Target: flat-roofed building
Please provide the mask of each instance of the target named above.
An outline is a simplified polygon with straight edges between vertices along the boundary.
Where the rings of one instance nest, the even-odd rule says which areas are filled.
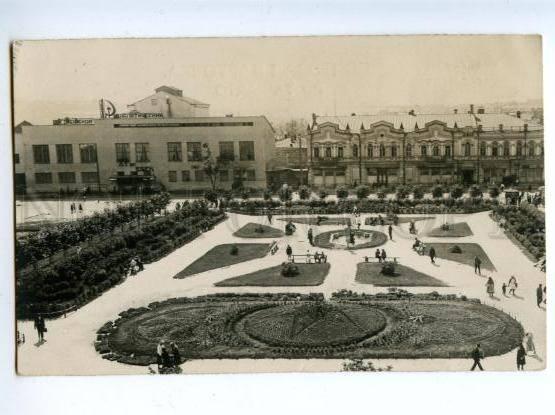
[[[129,111],[141,113],[158,113],[167,118],[209,117],[209,104],[184,96],[182,90],[174,87],[164,85],[155,89],[155,93],[131,104],[127,106]]]

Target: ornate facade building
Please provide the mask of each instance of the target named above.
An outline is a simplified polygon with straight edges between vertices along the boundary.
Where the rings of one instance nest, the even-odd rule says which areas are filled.
[[[500,183],[509,177],[521,184],[541,184],[544,180],[543,126],[525,121],[518,117],[505,114],[486,114],[482,108],[475,114],[472,107],[468,113],[438,114],[415,114],[413,110],[406,114],[332,116],[313,116],[313,123],[307,127],[309,184],[316,187],[333,187],[345,185],[369,184],[367,185],[458,183]]]

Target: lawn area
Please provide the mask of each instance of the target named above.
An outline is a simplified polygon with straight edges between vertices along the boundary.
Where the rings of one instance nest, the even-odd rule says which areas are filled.
[[[305,217],[285,218],[281,218],[277,220],[288,222],[291,221],[291,222],[300,224],[317,225],[347,225],[351,224],[350,218],[341,217],[314,216],[310,217]]]
[[[316,294],[242,294],[224,293],[193,298],[177,298],[150,304],[146,307],[130,309],[122,313],[116,322],[108,322],[99,329],[95,348],[104,358],[130,364],[146,365],[156,362],[156,346],[160,340],[177,343],[184,359],[279,358],[468,358],[476,343],[480,343],[485,356],[501,355],[513,350],[521,343],[524,331],[519,322],[498,309],[484,305],[477,301],[454,295],[381,293],[374,295],[364,294],[360,295],[351,292],[337,300],[326,301]]]
[[[470,228],[466,222],[459,223],[449,224],[449,229],[444,230],[440,227],[432,229],[426,236],[433,237],[461,237],[472,236],[473,234]]]
[[[471,243],[434,243],[432,244],[427,244],[427,249],[433,246],[436,252],[436,256],[439,258],[445,259],[456,262],[474,267],[474,259],[477,255],[481,260],[481,269],[496,271],[495,267],[485,252],[479,244]],[[462,253],[454,253],[450,251],[455,245],[461,248]]]
[[[266,287],[273,286],[316,286],[322,284],[329,272],[330,267],[330,263],[318,264],[320,263],[308,264],[301,264],[293,264],[298,267],[299,274],[293,277],[286,277],[281,274],[282,265],[275,266],[221,281],[214,285],[224,287],[249,286],[262,286]]]
[[[237,237],[248,238],[278,238],[284,236],[284,232],[278,229],[265,225],[253,223],[248,223],[232,234]]]
[[[382,264],[376,263],[370,263],[362,262],[357,265],[356,281],[363,284],[370,284],[381,287],[440,287],[449,286],[440,280],[426,274],[417,271],[409,267],[397,264],[395,268],[396,276],[389,276],[381,274]]]
[[[270,244],[254,243],[247,243],[245,244],[226,244],[218,245],[211,249],[205,254],[174,276],[174,278],[183,278],[206,271],[224,267],[251,260],[264,257],[269,252]],[[238,250],[236,255],[231,255],[232,246],[236,246]]]

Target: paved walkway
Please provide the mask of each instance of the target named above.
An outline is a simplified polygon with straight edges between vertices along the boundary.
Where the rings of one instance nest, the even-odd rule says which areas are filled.
[[[110,290],[97,299],[64,318],[47,321],[46,343],[36,346],[36,333],[31,322],[18,322],[18,329],[24,334],[28,342],[18,347],[18,371],[22,374],[35,375],[140,374],[149,372],[147,367],[127,365],[102,359],[93,347],[97,329],[109,320],[114,320],[121,311],[173,297],[200,295],[219,292],[321,292],[327,297],[342,288],[369,293],[383,292],[387,288],[355,283],[356,264],[366,255],[373,256],[375,249],[352,250],[325,250],[332,268],[323,285],[315,287],[213,287],[216,282],[260,269],[277,265],[285,260],[285,246],[290,243],[295,253],[315,252],[306,239],[308,225],[297,225],[297,234],[279,239],[280,249],[276,254],[181,279],[173,279],[174,275],[217,244],[237,242],[269,242],[273,239],[246,239],[233,237],[232,233],[248,222],[268,223],[267,218],[230,214],[228,220],[159,261],[145,266],[145,270]],[[485,291],[486,278],[475,275],[472,267],[441,259],[436,260],[436,265],[431,264],[429,258],[417,255],[411,248],[414,237],[408,233],[408,223],[394,228],[393,241],[388,241],[383,247],[389,256],[399,256],[401,263],[442,280],[451,286],[447,287],[410,287],[408,291],[464,294],[470,297],[479,298],[485,303],[501,309],[515,317],[522,323],[525,330],[533,333],[539,358],[527,358],[526,370],[537,370],[545,367],[545,310],[536,306],[535,289],[539,283],[545,284],[545,274],[536,269],[522,252],[500,232],[496,224],[485,212],[469,215],[438,215],[435,219],[415,222],[420,235],[445,222],[467,222],[473,231],[473,236],[461,238],[421,238],[428,244],[435,242],[475,242],[480,244],[494,264],[498,271],[483,273],[494,278],[496,289],[496,300],[489,299]],[[184,373],[281,371],[339,371],[343,361],[339,359],[299,359],[225,360],[199,360],[186,362],[183,366]],[[426,371],[468,370],[471,364],[469,359],[373,360],[377,366],[392,365],[395,371],[417,370]],[[505,355],[487,358],[482,365],[488,370],[514,370],[516,365],[516,350]],[[518,281],[517,297],[503,297],[500,289],[502,282],[507,281],[510,275],[515,275]],[[342,227],[335,225],[313,227],[315,234]],[[283,228],[286,222],[273,218],[273,226]],[[387,227],[371,227],[387,234]],[[369,215],[362,215],[361,222]]]

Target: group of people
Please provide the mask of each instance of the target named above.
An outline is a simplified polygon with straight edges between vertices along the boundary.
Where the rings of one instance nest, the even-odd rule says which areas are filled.
[[[175,367],[181,365],[181,358],[180,354],[179,349],[176,343],[172,342],[167,346],[165,341],[163,340],[158,343],[157,348],[157,360],[158,370],[163,369]]]
[[[424,255],[425,253],[425,244],[416,237],[415,240],[415,241],[412,246],[413,250],[414,250],[420,255]]]
[[[385,262],[386,262],[387,256],[386,251],[383,249],[376,249],[375,253],[375,257],[380,263]]]
[[[517,370],[521,371],[524,370],[524,366],[526,365],[526,356],[536,356],[536,351],[532,333],[527,332],[524,337],[523,342],[519,346],[517,350],[516,358]],[[473,371],[478,367],[482,372],[484,369],[481,362],[484,358],[484,353],[482,349],[480,344],[477,344],[471,353],[471,357],[473,361],[473,364],[470,370]]]
[[[81,203],[78,203],[77,207],[75,203],[76,202],[72,202],[70,206],[70,208],[71,214],[75,214],[78,210],[80,214],[81,213],[83,212],[83,208]]]
[[[144,266],[139,256],[136,256],[131,259],[129,266],[129,275],[136,275],[136,274],[144,269]]]

